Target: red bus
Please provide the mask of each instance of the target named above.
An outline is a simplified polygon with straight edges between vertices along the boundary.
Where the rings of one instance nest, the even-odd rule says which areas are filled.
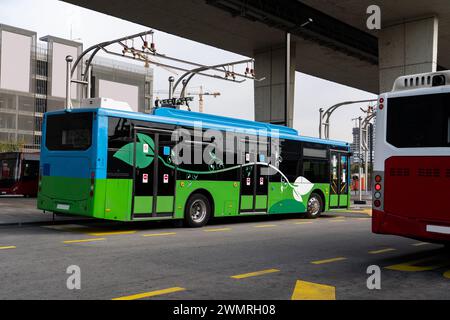
[[[0,195],[22,195],[28,197],[36,197],[38,189],[39,169],[39,159],[40,157],[39,153],[31,153],[10,152],[6,153],[0,153]]]
[[[400,77],[395,82],[393,91],[380,95],[376,123],[373,206],[373,223],[372,228],[374,233],[396,235],[449,245],[450,241],[450,71]]]

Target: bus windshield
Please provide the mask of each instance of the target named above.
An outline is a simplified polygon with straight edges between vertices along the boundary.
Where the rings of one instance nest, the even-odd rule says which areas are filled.
[[[388,143],[398,148],[415,148],[450,147],[450,93],[436,94],[390,98],[388,102],[386,139]]]
[[[52,151],[83,151],[89,149],[92,143],[93,119],[93,113],[68,113],[70,114],[54,115],[49,115],[47,119],[46,134],[46,147]]]
[[[16,179],[17,165],[17,158],[10,157],[6,158],[0,159],[0,187],[2,188],[6,188],[11,187],[14,183]]]

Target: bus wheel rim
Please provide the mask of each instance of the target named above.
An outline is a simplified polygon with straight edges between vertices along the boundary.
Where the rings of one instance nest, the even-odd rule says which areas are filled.
[[[310,199],[308,203],[308,212],[313,215],[317,215],[320,211],[320,201],[316,198],[314,197]]]
[[[202,200],[197,200],[192,203],[192,204],[190,208],[190,213],[191,217],[194,222],[199,223],[203,222],[206,216],[206,211],[207,213],[206,207],[206,203]]]

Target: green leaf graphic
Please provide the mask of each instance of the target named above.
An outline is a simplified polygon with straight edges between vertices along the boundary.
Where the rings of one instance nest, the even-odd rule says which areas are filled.
[[[136,143],[136,168],[143,169],[149,166],[153,163],[154,159],[155,151],[154,153],[155,145],[153,139],[146,135],[142,134],[137,134],[139,142]],[[114,154],[114,157],[126,163],[131,166],[133,166],[134,142],[126,145]],[[144,154],[144,146],[146,143],[149,147],[149,152]]]

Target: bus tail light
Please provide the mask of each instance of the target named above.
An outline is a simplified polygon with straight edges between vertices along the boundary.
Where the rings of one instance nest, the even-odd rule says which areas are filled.
[[[382,172],[374,172],[374,184],[373,191],[374,189],[373,198],[373,203],[374,207],[378,210],[383,210],[384,206],[384,173]]]
[[[383,110],[384,108],[384,102],[385,102],[384,98],[380,98],[379,101],[379,110]]]

